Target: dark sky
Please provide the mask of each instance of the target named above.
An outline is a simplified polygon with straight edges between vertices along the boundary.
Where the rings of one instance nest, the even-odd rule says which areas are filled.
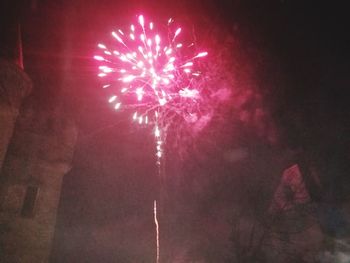
[[[44,109],[63,101],[67,108],[67,115],[76,119],[79,129],[79,136],[72,171],[65,176],[64,180],[51,262],[151,262],[154,255],[154,232],[152,214],[152,201],[159,196],[159,184],[153,151],[153,141],[149,130],[137,129],[127,121],[127,117],[111,111],[99,87],[93,57],[96,45],[114,26],[130,21],[131,17],[140,12],[162,19],[172,17],[196,27],[202,46],[212,42],[206,32],[209,27],[217,28],[215,37],[224,39],[230,33],[240,42],[240,59],[247,58],[242,64],[254,67],[256,75],[245,77],[251,79],[262,98],[263,104],[278,130],[280,143],[286,147],[302,146],[313,151],[321,151],[328,158],[330,152],[344,163],[348,156],[349,113],[348,109],[349,67],[348,17],[345,6],[341,1],[270,1],[249,0],[197,1],[113,1],[109,0],[91,1],[37,1],[6,1],[2,3],[6,15],[1,15],[4,40],[2,46],[8,47],[14,42],[10,25],[19,20],[22,26],[24,65],[34,84],[33,96],[39,109]],[[167,161],[169,184],[166,191],[171,191],[164,213],[164,241],[168,255],[182,250],[180,244],[197,243],[202,245],[196,253],[205,253],[204,240],[209,240],[200,227],[193,227],[200,221],[205,228],[214,214],[232,210],[234,201],[246,199],[236,188],[238,183],[256,185],[259,179],[252,179],[262,174],[275,178],[287,162],[280,155],[281,148],[275,149],[264,138],[260,141],[252,135],[245,135],[246,130],[227,121],[219,127],[226,128],[221,131],[213,124],[209,125],[210,132],[204,132],[203,137],[195,141],[197,154],[182,160],[176,155],[169,154]],[[249,158],[233,163],[225,163],[223,150],[248,154]],[[212,250],[213,263],[223,252],[219,245]],[[336,187],[347,181],[340,175]],[[2,56],[7,56],[11,50],[2,48]],[[334,169],[329,168],[326,173],[329,179]],[[222,230],[218,224],[218,234]],[[329,167],[337,166],[332,162]],[[232,178],[232,174],[240,175]],[[254,59],[264,57],[258,61]]]

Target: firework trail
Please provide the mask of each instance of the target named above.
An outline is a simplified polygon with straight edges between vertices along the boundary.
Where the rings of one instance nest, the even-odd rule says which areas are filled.
[[[174,27],[173,19],[168,20],[166,32],[157,30],[153,22],[146,22],[144,17],[139,15],[136,24],[131,24],[127,30],[118,29],[110,33],[113,41],[108,44],[98,43],[99,54],[94,56],[95,60],[99,61],[99,71],[98,75],[102,81],[104,89],[112,90],[108,102],[117,110],[124,108],[133,110],[132,117],[133,121],[141,125],[153,125],[156,147],[156,152],[159,177],[161,178],[162,170],[160,165],[168,128],[178,116],[188,123],[195,123],[198,119],[199,113],[198,108],[201,101],[203,87],[198,59],[207,56],[207,52],[195,52],[193,43],[186,45],[178,41],[182,31],[181,27]],[[154,220],[156,227],[156,262],[159,262],[160,245],[159,238],[159,221],[157,217],[157,201],[154,199]]]
[[[159,224],[157,214],[157,202],[158,201],[154,200],[154,220],[156,227],[156,263],[160,262],[159,261],[160,250],[159,235]]]

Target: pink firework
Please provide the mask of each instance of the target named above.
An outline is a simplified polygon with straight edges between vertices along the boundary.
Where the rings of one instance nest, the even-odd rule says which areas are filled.
[[[169,124],[165,118],[169,117],[169,111],[180,117],[183,111],[187,114],[191,114],[190,109],[200,99],[201,91],[195,84],[202,73],[198,70],[198,60],[206,56],[208,52],[188,52],[193,49],[193,44],[185,45],[178,41],[182,28],[173,28],[173,19],[168,19],[168,34],[164,37],[156,31],[154,23],[145,21],[144,17],[140,14],[136,23],[130,25],[128,30],[117,29],[111,33],[113,41],[111,45],[98,44],[99,54],[93,57],[100,62],[98,75],[103,81],[103,88],[112,89],[113,93],[108,100],[118,111],[121,107],[134,109],[132,119],[140,124],[154,124],[154,132],[157,142],[157,155],[159,159],[162,154],[161,145],[165,139],[164,133]]]

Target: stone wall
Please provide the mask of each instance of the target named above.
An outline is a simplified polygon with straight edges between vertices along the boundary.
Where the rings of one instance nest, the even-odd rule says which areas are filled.
[[[0,262],[5,263],[21,262],[25,263],[48,262],[54,233],[57,211],[60,195],[63,176],[70,170],[77,133],[76,126],[61,106],[53,106],[49,110],[36,107],[33,98],[28,98],[23,108],[19,110],[23,96],[27,90],[25,84],[30,80],[23,76],[23,82],[15,77],[2,72],[0,83],[5,83],[1,90],[4,94],[1,98],[1,106],[0,110],[1,122],[0,135],[2,139],[0,149],[2,166],[0,177]]]
[[[17,66],[4,60],[0,59],[0,169],[1,169],[4,158],[5,157],[8,145],[11,139],[16,121],[23,98],[28,95],[31,89],[31,82],[28,76]]]

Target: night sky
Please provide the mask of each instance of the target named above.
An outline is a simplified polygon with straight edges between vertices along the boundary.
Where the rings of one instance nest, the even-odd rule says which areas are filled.
[[[161,212],[161,252],[166,262],[227,262],[230,227],[228,221],[238,210],[249,216],[253,210],[262,210],[267,207],[283,170],[295,161],[293,152],[301,149],[308,156],[314,156],[322,172],[321,179],[326,186],[322,195],[327,195],[331,203],[337,205],[348,199],[349,115],[347,90],[350,86],[349,68],[348,13],[342,1],[328,1],[327,5],[320,1],[262,0],[188,1],[114,1],[110,0],[90,1],[62,1],[35,0],[29,1],[4,1],[1,10],[1,33],[4,37],[1,57],[11,57],[12,29],[17,20],[21,22],[25,70],[33,80],[34,88],[31,97],[39,111],[62,104],[66,107],[67,117],[75,119],[80,130],[71,172],[64,177],[51,262],[154,262],[155,246],[153,215],[153,200],[161,197],[163,201]],[[183,28],[195,29],[197,40],[212,56],[210,64],[223,54],[229,54],[221,64],[222,78],[211,82],[222,86],[230,75],[233,79],[235,96],[218,107],[217,112],[207,126],[197,134],[186,132],[174,143],[176,134],[171,134],[166,157],[166,184],[161,192],[157,170],[152,131],[135,126],[129,121],[130,113],[112,111],[96,75],[96,62],[92,58],[100,40],[105,38],[114,27],[127,24],[139,12],[165,22],[170,16],[184,24]],[[185,256],[191,256],[193,261],[184,260]]]

